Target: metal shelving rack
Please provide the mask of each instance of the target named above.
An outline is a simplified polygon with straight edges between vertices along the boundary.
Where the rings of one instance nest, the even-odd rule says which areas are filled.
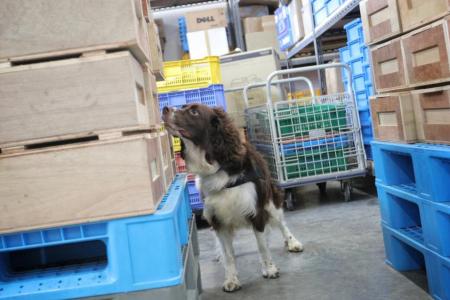
[[[319,61],[319,53],[317,45],[317,41],[320,36],[334,25],[343,18],[357,6],[358,6],[361,0],[346,0],[343,4],[326,19],[321,25],[316,27],[313,23],[313,32],[308,35],[303,39],[295,44],[286,54],[287,58],[290,59],[300,51],[307,46],[312,42],[314,43],[314,47],[316,55],[316,63],[320,62]],[[312,6],[310,6],[311,10],[311,15],[313,15]],[[312,18],[312,22],[314,22],[314,18]]]

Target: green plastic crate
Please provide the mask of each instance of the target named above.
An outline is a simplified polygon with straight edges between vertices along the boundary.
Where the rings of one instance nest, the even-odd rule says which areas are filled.
[[[278,109],[275,113],[275,119],[278,120],[278,124],[282,136],[288,136],[303,137],[309,135],[311,130],[322,129],[326,132],[338,131],[347,127],[346,112],[345,106],[342,104],[314,104],[310,105],[301,105],[294,107]]]
[[[291,155],[286,157],[283,165],[287,166],[284,169],[286,179],[293,179],[310,176],[320,175],[340,171],[344,171],[348,169],[347,161],[344,155],[344,150],[329,150],[317,148],[318,149],[307,150],[300,155]]]

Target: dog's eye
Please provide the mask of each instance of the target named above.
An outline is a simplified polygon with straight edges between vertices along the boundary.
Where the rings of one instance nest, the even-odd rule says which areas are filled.
[[[194,116],[198,116],[199,114],[198,110],[194,109],[190,109],[189,112],[190,110],[190,114],[192,114]]]

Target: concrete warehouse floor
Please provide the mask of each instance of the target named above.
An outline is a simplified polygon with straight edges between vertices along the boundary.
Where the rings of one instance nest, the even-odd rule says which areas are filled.
[[[357,189],[353,190],[352,202],[345,203],[339,187],[339,183],[329,182],[326,196],[321,197],[315,185],[301,188],[297,192],[296,210],[286,213],[287,222],[295,236],[303,243],[305,250],[302,254],[289,253],[285,251],[280,232],[274,229],[268,237],[274,261],[280,269],[280,279],[266,279],[262,278],[255,238],[250,229],[238,232],[234,244],[239,275],[242,286],[241,290],[231,294],[223,293],[222,288],[224,277],[224,269],[221,264],[213,261],[215,254],[215,243],[212,231],[206,228],[201,229],[199,233],[201,274],[203,283],[203,300],[240,299],[276,299],[280,300],[291,299],[328,299],[333,300],[366,299],[431,299],[427,293],[425,272],[416,272],[400,273],[387,266],[384,262],[385,257],[380,225],[379,206],[376,197]]]

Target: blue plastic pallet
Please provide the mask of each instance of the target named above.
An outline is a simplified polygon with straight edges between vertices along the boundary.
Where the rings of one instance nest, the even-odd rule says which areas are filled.
[[[159,103],[160,111],[166,106],[171,107],[181,108],[183,105],[195,103],[200,103],[212,107],[219,106],[226,109],[226,104],[223,85],[219,84],[215,84],[209,86],[205,88],[195,89],[182,91],[178,91],[166,93],[162,93],[158,94]]]
[[[398,271],[406,271],[426,269],[429,292],[434,299],[442,300],[446,300],[450,299],[450,259],[443,257],[428,249],[414,239],[388,226],[382,225],[386,257],[386,263]]]
[[[179,36],[181,45],[184,52],[189,52],[189,48],[187,38],[187,33],[186,20],[184,16],[178,18],[178,20]]]
[[[66,299],[127,292],[178,285],[183,279],[182,247],[189,242],[189,219],[192,214],[185,192],[185,175],[177,175],[167,194],[154,214],[99,222],[4,235],[0,236],[0,299]]]
[[[438,202],[450,202],[450,190],[449,186],[450,170],[450,146],[442,145],[418,144],[400,144],[377,141],[372,142],[374,159],[376,166],[376,172],[377,182],[415,193],[422,198],[428,200]]]
[[[189,181],[187,184],[188,189],[189,193],[189,200],[192,211],[199,211],[203,209],[204,205],[202,200],[201,199],[200,194],[195,185],[195,182],[193,181]]]
[[[341,62],[346,63],[348,63],[349,62],[351,58],[349,49],[347,48],[349,47],[343,47],[339,49],[339,53]]]
[[[433,202],[422,199],[415,194],[393,187],[386,186],[378,183],[377,186],[382,221],[389,226],[414,239],[429,249],[445,257],[450,257],[450,237],[449,233],[450,217],[450,203],[443,203]]]

